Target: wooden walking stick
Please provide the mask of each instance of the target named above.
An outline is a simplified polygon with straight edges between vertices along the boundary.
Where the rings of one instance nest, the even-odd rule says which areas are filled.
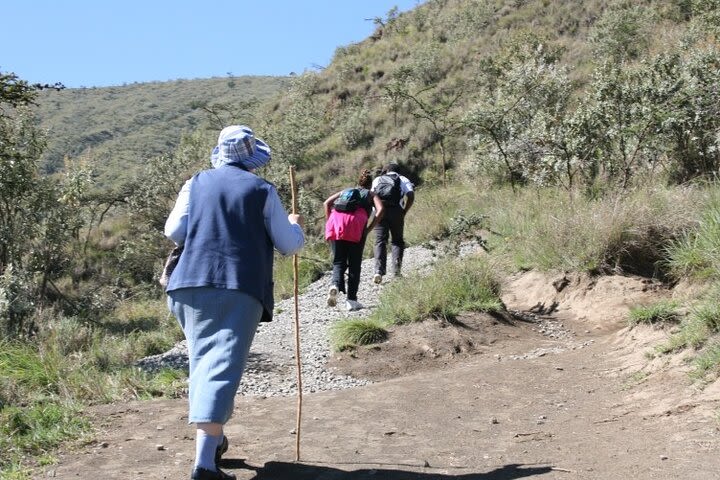
[[[297,406],[296,429],[296,439],[295,462],[299,461],[300,457],[301,418],[302,414],[302,382],[300,342],[300,332],[298,294],[298,255],[294,253],[293,258],[294,288],[294,309],[295,313],[294,320],[295,344],[295,351],[297,370]],[[296,215],[297,209],[296,188],[294,167],[290,165],[290,177],[292,197],[292,213]]]

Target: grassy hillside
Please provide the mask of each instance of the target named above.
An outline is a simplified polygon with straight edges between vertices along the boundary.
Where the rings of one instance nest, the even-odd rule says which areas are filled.
[[[542,0],[434,0],[424,2],[412,11],[378,20],[378,29],[371,37],[357,44],[338,47],[331,65],[323,71],[309,74],[295,83],[293,94],[274,101],[271,107],[268,127],[277,131],[276,147],[303,170],[305,182],[317,183],[331,177],[338,183],[347,182],[360,167],[374,167],[394,157],[406,164],[418,181],[437,181],[442,174],[441,159],[444,149],[448,169],[459,166],[468,154],[468,142],[473,136],[460,125],[467,111],[488,93],[499,59],[510,56],[531,37],[547,51],[559,56],[558,64],[569,70],[569,77],[577,96],[588,82],[601,50],[614,48],[611,41],[621,42],[617,49],[633,45],[636,57],[648,56],[676,43],[688,26],[682,2],[670,0],[637,2],[603,1],[569,2]],[[297,124],[305,124],[305,137],[292,142],[284,140]],[[612,19],[625,16],[634,21],[617,26]]]
[[[181,80],[171,82],[139,83],[116,87],[71,89],[41,92],[37,111],[41,127],[48,131],[48,147],[41,162],[47,173],[63,168],[64,157],[87,157],[98,175],[100,185],[110,185],[129,178],[150,157],[170,153],[179,145],[182,134],[194,131],[203,125],[234,121],[252,122],[252,114],[256,104],[266,98],[276,95],[289,82],[287,77],[239,77]]]
[[[629,52],[628,60],[637,61],[679,45],[688,31],[691,6],[696,1],[668,0],[632,2],[613,0],[570,2],[543,0],[427,0],[412,10],[401,14],[391,10],[385,17],[376,19],[377,31],[362,42],[338,47],[328,68],[293,78],[248,77],[201,79],[43,93],[39,111],[42,126],[50,130],[49,145],[43,162],[48,173],[61,168],[64,156],[88,154],[99,163],[97,169],[103,183],[125,178],[150,156],[167,153],[177,146],[182,133],[197,129],[204,121],[215,127],[234,121],[248,122],[271,144],[276,155],[297,166],[301,181],[311,189],[331,190],[353,179],[360,166],[374,168],[393,158],[406,164],[415,182],[439,182],[443,176],[452,175],[473,153],[468,146],[474,135],[462,124],[469,110],[487,96],[497,78],[498,62],[516,55],[520,46],[533,44],[543,49],[542,55],[566,69],[575,97],[581,97],[602,58],[619,51]],[[231,114],[222,110],[219,118],[202,108],[215,104],[231,106]]]

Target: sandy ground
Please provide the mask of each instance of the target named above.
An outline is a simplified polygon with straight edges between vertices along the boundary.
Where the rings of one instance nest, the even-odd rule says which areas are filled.
[[[445,479],[488,480],[528,478],[557,479],[720,479],[720,381],[703,386],[690,382],[683,357],[651,359],[645,354],[670,334],[666,330],[648,327],[626,328],[627,308],[674,294],[651,281],[627,277],[550,276],[530,273],[507,279],[503,299],[510,310],[536,314],[527,322],[516,316],[463,315],[455,323],[433,320],[393,330],[387,343],[335,355],[329,364],[339,371],[374,379],[376,383],[360,388],[303,395],[299,458],[296,462],[297,397],[238,397],[235,416],[225,428],[231,445],[221,467],[243,479],[307,480],[364,479],[415,480]],[[38,468],[36,478],[87,479],[189,479],[194,453],[194,429],[186,424],[186,401],[178,399],[101,406],[91,411],[98,433],[91,443],[65,448],[56,465]]]

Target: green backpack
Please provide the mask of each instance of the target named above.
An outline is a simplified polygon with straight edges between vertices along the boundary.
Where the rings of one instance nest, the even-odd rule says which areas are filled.
[[[360,190],[356,188],[349,188],[342,191],[339,197],[335,200],[334,205],[335,210],[343,212],[354,212],[360,206],[362,199]]]

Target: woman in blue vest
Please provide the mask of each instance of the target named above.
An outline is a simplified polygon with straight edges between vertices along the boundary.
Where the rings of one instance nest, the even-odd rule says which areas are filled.
[[[189,389],[189,422],[196,425],[196,457],[191,479],[196,480],[235,479],[216,465],[228,447],[222,428],[232,414],[236,394],[258,323],[272,320],[273,304],[273,249],[285,255],[293,254],[305,244],[300,215],[287,214],[273,185],[253,173],[271,159],[271,149],[247,127],[235,125],[223,129],[211,157],[212,169],[200,172],[185,183],[165,226],[165,235],[185,249],[169,279],[167,289],[169,308],[179,321],[187,340],[190,366]]]

